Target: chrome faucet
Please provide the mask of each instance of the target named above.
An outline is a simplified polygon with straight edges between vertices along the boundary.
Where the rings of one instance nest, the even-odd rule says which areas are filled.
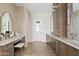
[[[79,38],[78,37],[79,34],[73,33],[71,34],[72,38],[73,39]]]

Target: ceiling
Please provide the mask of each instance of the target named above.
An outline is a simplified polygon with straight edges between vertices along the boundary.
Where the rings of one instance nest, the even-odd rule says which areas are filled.
[[[51,13],[53,11],[52,8],[52,4],[50,3],[18,3],[14,4],[17,6],[21,6],[25,7],[30,11],[28,12],[35,13]]]

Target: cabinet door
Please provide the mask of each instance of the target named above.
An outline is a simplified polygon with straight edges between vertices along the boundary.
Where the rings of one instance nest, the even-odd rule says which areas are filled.
[[[77,50],[77,56],[79,56],[79,50]]]
[[[59,56],[60,56],[60,41],[56,41],[56,55]]]
[[[58,41],[56,41],[56,55],[59,56],[77,56],[79,52],[78,50],[62,42]]]
[[[65,56],[76,56],[77,54],[77,49],[74,48],[64,43],[62,45],[62,55]]]
[[[53,38],[48,35],[46,37],[48,45],[50,45],[48,46],[54,50],[55,53],[56,51],[56,39]]]
[[[14,55],[14,48],[12,43],[8,44],[4,46],[3,45],[2,55],[5,56],[9,56]]]

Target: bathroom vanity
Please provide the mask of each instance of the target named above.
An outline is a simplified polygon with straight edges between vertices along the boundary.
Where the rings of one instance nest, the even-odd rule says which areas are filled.
[[[24,44],[25,40],[25,35],[21,34],[16,36],[15,36],[11,38],[2,39],[0,42],[0,56],[13,56],[14,54],[14,46],[20,42],[23,42]]]
[[[79,41],[77,40],[66,38],[58,37],[54,35],[50,34],[47,34],[46,37],[48,46],[52,48],[58,57],[59,56],[79,56]]]

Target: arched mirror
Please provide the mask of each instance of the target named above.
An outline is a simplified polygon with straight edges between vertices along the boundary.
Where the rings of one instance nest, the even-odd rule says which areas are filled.
[[[1,26],[0,25],[1,29],[0,28],[1,32],[1,33],[5,33],[7,31],[12,31],[12,19],[10,14],[8,13],[3,13],[2,17],[1,15],[1,21],[0,19],[1,23],[0,22]]]

